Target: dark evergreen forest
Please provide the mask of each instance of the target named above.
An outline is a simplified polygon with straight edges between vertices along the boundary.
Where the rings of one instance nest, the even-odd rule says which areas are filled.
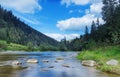
[[[87,49],[93,49],[98,47],[112,45],[116,45],[120,44],[120,0],[119,1],[117,0],[103,0],[103,3],[104,5],[102,9],[102,13],[103,19],[105,22],[105,24],[101,25],[99,22],[99,18],[92,22],[91,25],[90,34],[88,29],[87,25],[85,29],[85,34],[80,36],[80,38],[77,38],[71,41],[71,42],[65,40],[67,39],[64,39],[60,42],[64,43],[69,50],[75,50],[77,51]]]

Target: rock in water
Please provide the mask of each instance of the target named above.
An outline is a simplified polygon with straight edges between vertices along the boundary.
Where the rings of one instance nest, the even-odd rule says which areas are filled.
[[[110,65],[114,66],[118,65],[118,61],[113,59],[110,60],[105,63],[108,65]]]
[[[19,61],[14,61],[13,60],[12,65],[21,65],[23,63]]]
[[[82,60],[82,65],[86,66],[93,67],[97,64],[96,63],[94,60],[84,60],[83,62]]]
[[[64,60],[64,58],[57,58],[57,60]]]
[[[28,59],[27,62],[30,63],[38,63],[38,60],[36,59]]]
[[[46,63],[50,62],[47,60],[42,60],[42,62]]]
[[[68,64],[64,64],[61,66],[69,68],[71,66]]]
[[[50,66],[47,68],[54,68],[54,66]]]

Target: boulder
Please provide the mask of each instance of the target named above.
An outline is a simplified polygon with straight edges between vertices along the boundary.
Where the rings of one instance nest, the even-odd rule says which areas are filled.
[[[54,66],[50,66],[47,68],[54,68]]]
[[[61,57],[57,58],[57,60],[64,60],[64,58],[59,58]]]
[[[19,61],[14,61],[13,60],[12,65],[21,65],[23,63]]]
[[[71,66],[68,64],[64,64],[61,66],[69,68]]]
[[[57,59],[56,61],[53,62],[58,63]]]
[[[105,63],[108,65],[114,66],[118,65],[119,62],[116,60],[112,59],[108,61]]]
[[[44,72],[50,71],[47,69],[42,69],[43,73]]]
[[[36,59],[28,59],[27,62],[30,63],[38,63],[38,60]]]
[[[42,62],[48,63],[50,61],[46,60],[42,60]]]
[[[92,67],[96,66],[96,62],[93,60],[83,60],[82,63],[82,65]]]

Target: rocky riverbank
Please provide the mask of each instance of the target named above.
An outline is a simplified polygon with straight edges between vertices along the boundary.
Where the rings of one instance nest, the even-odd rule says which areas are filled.
[[[90,50],[82,51],[82,52],[78,54],[77,58],[81,60],[82,60],[82,65],[95,67],[98,69],[102,70],[102,71],[110,73],[119,74],[120,76],[120,51],[119,53],[120,49],[120,46],[108,46],[110,47],[98,48],[100,49]]]

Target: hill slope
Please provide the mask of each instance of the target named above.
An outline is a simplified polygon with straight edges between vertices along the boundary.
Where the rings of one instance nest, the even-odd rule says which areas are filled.
[[[38,46],[44,44],[55,46],[59,43],[55,40],[43,34],[32,28],[23,22],[19,20],[16,16],[13,15],[11,11],[7,11],[0,6],[0,40],[7,40],[5,41],[19,44],[26,45],[30,43],[31,43],[35,46]]]

